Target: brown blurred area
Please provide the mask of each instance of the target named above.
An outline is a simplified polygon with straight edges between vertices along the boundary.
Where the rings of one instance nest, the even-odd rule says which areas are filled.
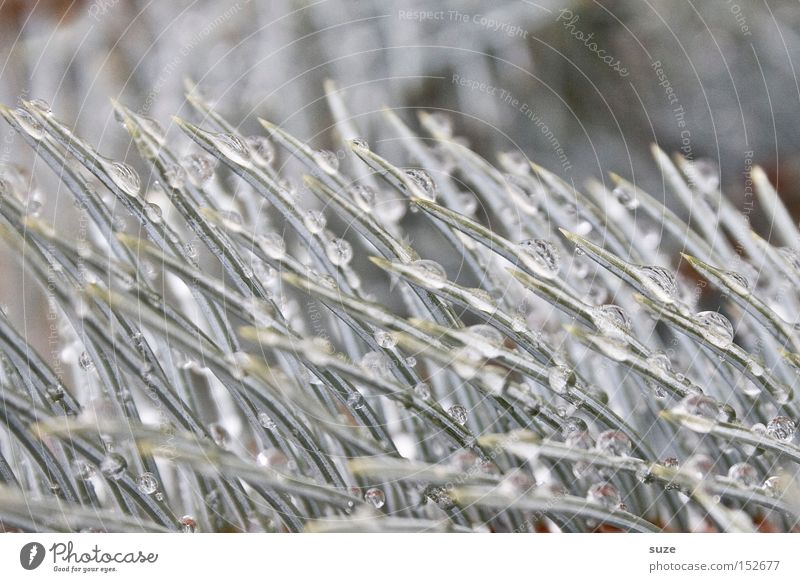
[[[0,26],[16,28],[22,26],[31,16],[44,17],[56,21],[65,21],[72,17],[84,4],[84,0],[0,0]]]

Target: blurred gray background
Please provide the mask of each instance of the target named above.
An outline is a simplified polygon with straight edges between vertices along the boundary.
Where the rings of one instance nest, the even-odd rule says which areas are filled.
[[[578,185],[588,176],[602,178],[610,170],[632,179],[658,197],[669,199],[649,154],[649,143],[719,164],[726,193],[741,204],[745,167],[749,160],[764,166],[793,210],[799,210],[800,94],[795,61],[800,52],[800,4],[790,0],[756,2],[747,0],[541,1],[264,1],[0,0],[0,101],[13,105],[21,95],[50,101],[57,116],[71,123],[106,155],[127,156],[130,142],[111,116],[110,96],[168,125],[172,114],[185,114],[183,79],[192,77],[230,120],[255,134],[258,115],[276,121],[320,147],[331,146],[330,116],[324,100],[324,79],[335,79],[364,135],[384,156],[403,155],[379,110],[384,106],[397,109],[408,123],[416,127],[415,108],[451,110],[457,132],[493,163],[498,151],[520,149],[537,162]],[[5,125],[0,130],[0,164],[30,161],[30,155]]]

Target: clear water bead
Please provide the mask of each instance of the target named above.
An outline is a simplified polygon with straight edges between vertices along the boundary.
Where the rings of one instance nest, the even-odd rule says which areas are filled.
[[[288,468],[289,464],[289,461],[285,454],[280,450],[276,448],[268,448],[259,452],[256,458],[256,461],[260,466],[278,471],[282,471]]]
[[[370,503],[374,507],[378,509],[382,508],[385,504],[385,494],[381,489],[375,487],[367,489],[364,497],[366,501]]]
[[[260,248],[267,257],[278,260],[285,256],[286,246],[284,239],[278,233],[265,233],[257,236],[257,242]]]
[[[330,175],[334,175],[338,173],[339,165],[339,159],[335,152],[324,149],[313,151],[313,159],[324,172]]]
[[[796,431],[796,424],[791,418],[784,416],[777,416],[769,421],[766,428],[766,431],[769,436],[778,440],[788,442],[793,439]]]
[[[630,333],[632,328],[630,319],[625,311],[619,306],[612,304],[600,306],[593,310],[593,317],[594,323],[600,332],[606,336],[615,337],[625,336]]]
[[[370,149],[368,142],[364,138],[357,137],[350,140],[349,142],[353,149],[364,152],[368,152]]]
[[[584,433],[588,434],[588,425],[582,418],[576,417],[568,417],[564,422],[560,428],[562,436],[566,439],[568,439],[573,436],[580,433]]]
[[[158,490],[158,482],[153,473],[147,472],[139,476],[137,480],[137,487],[139,491],[146,495],[152,495]]]
[[[416,394],[420,399],[425,400],[429,400],[431,397],[431,390],[429,385],[425,382],[420,382],[413,388]]]
[[[696,322],[702,326],[705,330],[704,338],[712,344],[720,348],[727,348],[733,342],[734,336],[733,326],[726,317],[715,311],[704,311],[696,314],[694,318]]]
[[[678,294],[677,282],[672,272],[662,267],[656,266],[641,266],[637,269],[641,277],[641,281],[646,290],[658,299],[667,303],[674,302]]]
[[[386,376],[390,371],[392,364],[391,360],[383,353],[376,351],[370,351],[364,355],[361,361],[361,367],[369,373],[377,377]]]
[[[364,398],[358,391],[353,391],[348,395],[347,399],[347,403],[350,408],[357,410],[364,408],[366,403]]]
[[[634,191],[626,185],[618,185],[612,192],[612,193],[619,203],[625,208],[629,210],[635,210],[639,205],[639,201]]]
[[[264,428],[268,430],[274,430],[277,428],[277,424],[275,422],[267,413],[262,411],[258,415],[258,420],[260,425]]]
[[[448,409],[448,413],[451,417],[456,422],[460,425],[465,425],[468,419],[468,414],[466,408],[460,405],[453,405]]]
[[[601,451],[616,456],[630,456],[632,449],[632,445],[630,440],[625,434],[620,431],[611,430],[607,430],[600,433],[596,440],[596,448]]]
[[[266,166],[270,165],[274,160],[276,153],[275,148],[271,141],[266,137],[257,135],[246,138],[246,142],[254,158],[258,163],[259,165]]]
[[[87,372],[91,372],[95,370],[95,365],[93,360],[89,354],[85,351],[80,354],[78,361],[79,365],[83,370]]]
[[[195,533],[197,529],[197,525],[196,521],[191,515],[185,515],[180,518],[179,523],[181,527],[181,531],[184,533]]]
[[[147,203],[144,208],[146,217],[153,223],[156,224],[160,223],[162,221],[163,215],[161,207],[155,203]]]
[[[728,472],[728,476],[729,478],[746,487],[756,487],[760,482],[757,470],[751,465],[745,462],[741,462],[731,466]]]
[[[393,349],[396,345],[396,339],[392,333],[382,330],[375,330],[374,337],[379,346],[386,349]]]
[[[104,161],[104,168],[107,173],[116,186],[127,195],[133,197],[139,196],[141,188],[141,183],[138,173],[129,165],[121,162],[113,161]]]
[[[13,115],[21,129],[32,138],[37,141],[42,139],[44,136],[44,129],[40,122],[30,113],[24,109],[19,108],[14,110]]]
[[[408,169],[404,171],[415,188],[414,194],[422,198],[432,202],[436,202],[436,185],[432,177],[425,170],[417,169]]]
[[[683,399],[679,404],[677,408],[679,412],[681,412],[692,415],[715,421],[724,420],[724,416],[720,405],[711,397],[701,394],[690,394]]]
[[[121,478],[127,468],[127,462],[123,456],[117,453],[112,453],[107,454],[101,461],[100,468],[102,474],[108,478],[116,480]]]
[[[191,154],[183,158],[182,163],[189,177],[196,186],[201,186],[213,177],[215,168],[215,164],[214,159],[207,155],[203,154]]]
[[[243,166],[250,166],[252,163],[251,151],[246,141],[237,135],[230,133],[217,133],[209,132],[207,135],[212,144],[224,157],[237,164]]]
[[[518,248],[523,252],[522,256],[526,266],[532,270],[534,274],[546,279],[553,279],[558,273],[560,268],[561,260],[558,249],[551,242],[541,239],[530,239],[519,243]]]

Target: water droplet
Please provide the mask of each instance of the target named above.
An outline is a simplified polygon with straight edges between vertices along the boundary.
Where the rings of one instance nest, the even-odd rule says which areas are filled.
[[[468,414],[467,409],[460,405],[453,405],[448,409],[448,413],[454,421],[461,425],[465,425],[468,419]]]
[[[95,468],[91,465],[82,459],[77,459],[73,462],[72,467],[73,473],[77,479],[85,481],[91,479],[95,474]]]
[[[127,462],[123,456],[117,453],[112,453],[107,454],[102,460],[100,465],[100,469],[104,476],[116,480],[121,478],[127,468]]]
[[[760,481],[758,473],[754,467],[748,463],[742,462],[731,466],[728,472],[728,476],[729,478],[746,487],[756,487]]]
[[[268,166],[273,162],[276,153],[275,148],[271,141],[266,136],[251,136],[246,138],[246,142],[256,162],[262,166]]]
[[[217,446],[222,447],[222,448],[226,447],[230,439],[230,435],[225,427],[218,423],[211,423],[209,426],[209,431],[213,440]]]
[[[363,152],[367,152],[371,149],[368,143],[364,138],[357,137],[350,140],[350,145],[355,149]]]
[[[456,195],[457,203],[456,210],[467,216],[473,216],[478,209],[479,202],[475,195],[469,192],[458,192]]]
[[[724,274],[728,282],[733,288],[742,293],[749,293],[752,288],[748,279],[743,275],[734,271],[726,271]]]
[[[258,415],[258,421],[262,427],[268,430],[274,430],[277,428],[277,424],[275,422],[267,413],[262,411]]]
[[[696,314],[695,319],[705,330],[704,338],[710,343],[720,348],[727,348],[733,342],[734,336],[734,331],[731,323],[726,317],[715,311],[704,311]]]
[[[769,421],[766,428],[766,433],[772,438],[787,442],[793,440],[796,430],[796,424],[791,418],[784,416],[777,416]]]
[[[785,489],[786,485],[784,478],[779,475],[767,477],[762,486],[767,494],[773,497],[781,497]]]
[[[625,434],[620,431],[611,430],[607,430],[600,433],[596,440],[596,446],[599,450],[614,456],[630,456],[632,449],[632,445],[630,440]]]
[[[366,404],[364,397],[358,391],[353,391],[348,395],[347,399],[347,403],[349,407],[355,410],[363,409]]]
[[[351,244],[346,240],[339,238],[333,238],[325,243],[326,253],[331,263],[337,266],[345,266],[349,264],[353,257],[353,249]]]
[[[592,311],[594,322],[600,332],[607,336],[614,337],[624,337],[631,332],[632,327],[631,322],[626,312],[619,306],[612,304],[599,306]]]
[[[364,496],[365,500],[377,509],[382,508],[385,504],[385,496],[384,492],[380,489],[372,487],[374,488],[368,488]]]
[[[520,256],[527,267],[531,269],[533,273],[546,279],[553,279],[559,272],[561,261],[557,247],[548,241],[540,239],[531,239],[519,243],[518,248],[523,252]]]
[[[323,212],[313,209],[306,212],[303,218],[306,228],[313,234],[320,234],[325,228],[327,221]]]
[[[618,185],[612,192],[613,195],[623,207],[629,210],[634,210],[639,206],[639,202],[635,192],[630,188],[624,185]]]
[[[454,501],[445,488],[440,486],[430,485],[423,490],[422,494],[424,498],[428,499],[434,503],[440,508],[444,510],[452,509],[455,505]]]
[[[28,101],[27,105],[31,108],[46,116],[50,116],[52,113],[52,109],[50,104],[46,100],[35,98]]]
[[[361,361],[361,367],[367,372],[377,377],[386,376],[390,371],[392,363],[386,355],[380,352],[374,351],[370,351],[364,355]]]
[[[339,159],[336,153],[329,150],[321,149],[313,152],[313,157],[318,166],[326,173],[330,175],[334,175],[338,173],[339,165]]]
[[[495,312],[497,308],[496,301],[488,291],[480,288],[468,288],[464,296],[471,308],[482,312],[491,314]]]
[[[42,139],[44,135],[44,129],[40,122],[30,113],[23,109],[19,108],[13,111],[14,116],[21,129],[33,139],[38,141]]]
[[[562,424],[560,428],[562,435],[565,439],[565,441],[572,437],[581,433],[586,433],[588,436],[588,425],[582,418],[573,416],[565,419],[564,423]]]
[[[417,362],[416,358],[413,356],[408,356],[405,361],[406,365],[410,367],[412,367],[416,366]]]
[[[666,303],[670,303],[674,302],[678,294],[677,282],[673,274],[665,268],[657,266],[640,266],[638,271],[641,276],[641,281],[646,290],[656,298]]]
[[[489,358],[495,357],[500,353],[498,348],[503,346],[505,339],[503,334],[495,328],[486,324],[476,324],[466,328],[461,332],[467,344],[480,352],[484,357]]]
[[[420,399],[428,401],[431,397],[431,390],[429,385],[425,382],[420,382],[413,388],[416,394]]]
[[[256,460],[259,465],[263,467],[282,472],[286,471],[290,465],[289,460],[283,452],[276,448],[269,448],[263,450],[258,453]]]
[[[587,493],[587,499],[597,503],[608,509],[618,509],[622,501],[619,491],[614,486],[609,483],[598,483],[591,486]]]
[[[723,420],[723,415],[721,407],[713,398],[702,394],[690,394],[683,399],[679,404],[677,408],[679,412],[681,412],[715,421]]]
[[[688,458],[682,468],[682,470],[698,479],[704,479],[709,476],[713,475],[714,471],[715,463],[710,457],[702,454],[695,454]]]
[[[575,381],[574,372],[566,366],[558,365],[550,368],[548,372],[548,384],[557,394],[565,394],[568,390],[570,386],[574,385]]]
[[[145,213],[147,218],[153,223],[157,224],[161,222],[163,217],[162,210],[158,204],[154,203],[147,203],[145,206]]]
[[[179,521],[180,526],[183,533],[195,533],[197,529],[197,525],[196,521],[192,516],[188,515],[184,515]]]
[[[349,189],[349,194],[359,208],[363,211],[368,213],[372,212],[375,206],[377,195],[374,189],[367,185],[357,184]]]
[[[391,349],[395,347],[397,343],[395,338],[392,333],[381,330],[375,330],[374,337],[379,346],[386,349]]]
[[[261,234],[256,237],[256,241],[262,251],[270,258],[278,260],[285,256],[286,246],[284,239],[278,233],[267,233],[265,234]]]
[[[433,179],[427,171],[420,169],[406,169],[405,173],[410,179],[410,181],[414,188],[413,194],[420,198],[433,202],[436,202],[436,185]]]
[[[151,495],[157,491],[158,487],[158,482],[156,478],[153,473],[147,472],[139,476],[137,480],[137,487],[139,491],[146,495]]]
[[[443,267],[438,263],[434,261],[425,259],[414,260],[410,265],[415,276],[425,283],[430,287],[434,289],[441,289],[447,284],[447,274]]]
[[[252,159],[250,150],[246,141],[237,135],[229,133],[220,133],[208,132],[206,135],[211,143],[218,151],[218,152],[231,161],[239,165],[246,167],[252,165]]]
[[[140,195],[141,183],[138,173],[129,165],[121,162],[108,160],[103,160],[103,165],[104,169],[116,186],[126,194],[132,197],[136,197]]]
[[[95,370],[95,365],[93,360],[89,354],[85,351],[80,354],[78,361],[79,365],[83,370],[87,372],[91,372]]]
[[[188,175],[194,185],[200,187],[214,176],[215,164],[214,159],[207,155],[203,154],[192,154],[183,158],[182,163],[186,170],[180,167],[176,167],[174,171],[174,179],[181,184],[172,186],[176,188],[182,187],[185,176]]]
[[[531,215],[536,215],[542,213],[542,204],[546,197],[546,191],[542,184],[537,179],[526,176],[517,176],[512,174],[508,174],[504,176],[510,197],[514,204],[514,208],[520,210],[526,214]]]

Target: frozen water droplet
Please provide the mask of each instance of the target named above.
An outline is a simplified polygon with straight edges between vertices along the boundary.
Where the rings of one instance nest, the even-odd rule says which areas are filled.
[[[625,208],[629,210],[634,210],[639,206],[639,202],[634,191],[630,188],[623,185],[618,185],[612,192],[612,193],[619,203]]]
[[[518,247],[524,253],[521,255],[526,266],[532,270],[534,274],[547,279],[553,279],[558,273],[561,262],[560,255],[557,248],[551,242],[541,239],[530,239],[519,243]]]
[[[588,425],[581,417],[567,417],[561,427],[562,436],[567,439],[574,435],[581,433],[588,433]]]
[[[162,210],[160,206],[155,203],[147,203],[145,206],[145,213],[148,219],[153,223],[157,224],[161,222],[163,217]]]
[[[347,403],[350,408],[357,410],[364,408],[366,404],[364,397],[357,391],[353,391],[348,395],[347,399]]]
[[[195,533],[197,529],[197,525],[196,521],[191,515],[185,515],[180,518],[179,522],[183,533]]]
[[[391,368],[391,361],[387,356],[380,352],[374,351],[370,351],[364,355],[361,361],[361,366],[365,371],[378,377],[386,376],[389,372]]]
[[[512,174],[508,174],[504,176],[506,183],[508,192],[515,208],[529,215],[536,215],[542,213],[542,205],[546,198],[546,190],[538,179],[525,176],[517,176]]]
[[[276,153],[275,148],[271,141],[266,136],[249,136],[246,141],[255,161],[262,166],[268,166],[273,162]]]
[[[306,228],[313,234],[320,234],[325,228],[327,221],[324,213],[318,210],[313,209],[306,212],[303,218]]]
[[[465,425],[468,419],[468,415],[467,411],[463,406],[459,405],[453,405],[448,409],[448,413],[454,421],[461,425]]]
[[[349,189],[349,194],[359,208],[363,211],[368,213],[372,212],[375,206],[377,195],[374,189],[367,185],[357,184]]]
[[[420,382],[415,386],[414,390],[417,396],[421,399],[428,401],[431,397],[431,390],[429,385],[425,382]]]
[[[153,473],[147,472],[139,476],[137,480],[137,487],[139,491],[146,495],[151,495],[157,491],[158,487],[158,482],[156,478]]]
[[[95,370],[95,365],[93,360],[89,354],[85,351],[80,354],[78,362],[80,367],[87,372],[91,372]]]
[[[395,347],[397,342],[395,338],[392,333],[382,330],[378,330],[374,332],[374,337],[379,346],[386,349],[391,349]]]
[[[567,367],[562,365],[558,365],[550,368],[548,372],[548,385],[557,393],[562,394],[566,393],[571,385],[574,385],[575,379],[573,371]]]
[[[608,509],[618,509],[622,501],[619,491],[614,486],[609,483],[598,483],[591,486],[587,493],[587,499],[597,503]]]
[[[704,338],[710,343],[720,348],[727,348],[733,342],[734,336],[734,331],[731,323],[726,317],[715,311],[704,311],[696,314],[695,319],[705,330]]]
[[[213,177],[215,168],[215,164],[214,159],[207,155],[203,154],[192,154],[183,158],[182,162],[186,169],[185,172],[196,186],[201,186]],[[182,187],[183,177],[181,173],[176,169],[176,178],[180,179]],[[172,186],[176,188],[181,186]]]
[[[123,456],[117,453],[112,453],[107,454],[102,460],[100,465],[100,469],[104,476],[116,480],[121,478],[127,468],[127,462]]]
[[[607,430],[600,433],[596,440],[596,446],[599,450],[614,456],[630,456],[632,449],[632,445],[630,440],[625,434],[620,431],[611,430]]]
[[[368,143],[364,138],[357,137],[350,140],[350,145],[355,149],[363,152],[367,152],[371,149]]]
[[[385,504],[385,496],[384,492],[380,489],[374,487],[367,489],[364,497],[366,501],[370,503],[374,507],[378,509],[382,508]]]
[[[437,194],[436,191],[436,185],[433,179],[427,171],[420,169],[406,169],[405,174],[409,177],[411,182],[415,189],[413,194],[428,201],[435,202]]]
[[[758,473],[754,467],[748,463],[744,462],[740,462],[731,466],[728,472],[728,476],[729,478],[746,487],[755,487],[760,483]]]
[[[330,175],[334,175],[338,173],[339,165],[339,159],[336,153],[329,150],[321,149],[313,152],[313,157],[318,166],[326,173]]]
[[[274,430],[277,428],[277,424],[275,422],[267,413],[262,411],[258,415],[258,421],[262,427],[268,430]]]
[[[116,161],[104,160],[103,165],[106,172],[117,187],[129,196],[136,197],[140,195],[141,183],[138,173],[129,165],[121,162]]]
[[[95,471],[94,467],[82,459],[76,459],[73,463],[72,467],[73,473],[77,479],[85,481],[91,479],[95,475]]]
[[[332,263],[337,266],[345,266],[349,264],[353,257],[353,249],[351,244],[346,240],[339,238],[333,238],[325,243],[326,253],[331,262]]]
[[[766,428],[766,433],[772,438],[788,442],[793,439],[796,431],[796,424],[791,418],[784,416],[777,416],[770,420]]]
[[[44,135],[44,129],[40,122],[30,113],[23,109],[19,108],[13,111],[14,116],[21,129],[33,139],[38,141],[42,139]]]
[[[657,266],[640,266],[638,270],[641,277],[641,281],[646,290],[658,299],[664,302],[669,303],[674,302],[678,294],[677,282],[673,274],[665,268]]]
[[[703,479],[714,474],[715,462],[709,457],[703,454],[695,454],[688,458],[684,464],[682,470],[698,479]]]
[[[447,282],[447,274],[443,267],[438,263],[434,261],[425,259],[421,259],[412,262],[411,265],[414,275],[433,289],[440,289],[444,287]]]
[[[440,508],[444,510],[448,510],[454,507],[455,504],[452,498],[444,487],[433,485],[429,485],[423,490],[422,495],[434,503]]]
[[[284,239],[278,233],[265,233],[257,236],[256,240],[261,250],[269,257],[277,260],[282,258],[285,256],[286,246]]]

